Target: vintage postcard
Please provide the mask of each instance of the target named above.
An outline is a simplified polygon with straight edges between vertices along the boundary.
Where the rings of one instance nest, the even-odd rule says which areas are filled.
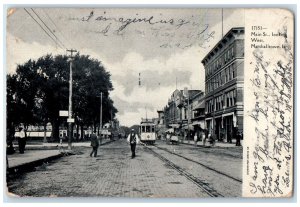
[[[8,197],[82,197],[111,198],[191,198],[228,197],[260,197],[273,198],[293,196],[294,184],[293,164],[294,160],[294,116],[294,12],[281,8],[134,8],[82,8],[32,7],[11,7],[7,9],[6,36],[6,173],[7,193]]]

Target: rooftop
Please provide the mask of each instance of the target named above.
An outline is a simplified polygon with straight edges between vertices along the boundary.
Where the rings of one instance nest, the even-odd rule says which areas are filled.
[[[224,36],[215,46],[216,47],[213,47],[203,59],[203,60],[200,62],[204,64],[205,60],[215,53],[216,52],[218,51],[218,48],[222,48],[224,43],[226,43],[228,38],[229,40],[233,35],[234,34],[240,31],[244,31],[244,27],[233,27],[235,28],[231,28]]]

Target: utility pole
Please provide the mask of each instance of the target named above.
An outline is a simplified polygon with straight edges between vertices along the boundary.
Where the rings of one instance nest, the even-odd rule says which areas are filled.
[[[102,94],[103,94],[101,91],[100,96],[100,127],[99,125],[100,129],[100,135],[99,135],[101,139],[102,127]]]
[[[187,136],[188,140],[188,143],[190,143],[190,129],[189,124],[190,114],[189,110],[190,106],[189,101],[189,92],[187,89],[187,102],[188,100],[187,107],[187,124],[188,132]]]
[[[112,108],[110,111],[111,121],[111,125],[113,129],[113,119]]]
[[[222,15],[221,13],[222,17],[222,37],[220,38],[223,38],[223,30],[224,32],[223,27],[223,7],[222,10]]]
[[[69,58],[70,64],[70,70],[69,87],[69,99],[68,116],[68,121],[67,119],[68,125],[68,150],[71,150],[72,148],[72,134],[73,136],[72,129],[72,124],[74,121],[74,119],[72,119],[72,84],[73,80],[72,73],[73,55],[74,52],[78,52],[76,50],[72,49],[68,50],[67,48],[67,52],[70,52],[71,54]]]

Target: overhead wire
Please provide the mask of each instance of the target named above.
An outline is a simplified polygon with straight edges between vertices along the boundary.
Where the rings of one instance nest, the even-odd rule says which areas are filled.
[[[30,13],[25,7],[24,9],[29,16],[38,24],[41,29],[45,32],[47,36],[51,38],[57,46],[59,46],[61,49],[65,49],[59,44],[58,43],[42,26]]]
[[[43,12],[51,22],[54,26],[55,28],[56,26],[56,29],[60,34],[65,41],[67,41],[67,42],[70,46],[72,45],[68,38],[66,38],[64,34],[63,35],[63,31],[62,33],[61,30],[54,21],[45,9],[42,9]]]
[[[53,32],[47,25],[40,17],[34,10],[32,7],[31,9],[33,12],[44,25],[50,32],[57,40],[64,48],[67,48],[60,40]]]

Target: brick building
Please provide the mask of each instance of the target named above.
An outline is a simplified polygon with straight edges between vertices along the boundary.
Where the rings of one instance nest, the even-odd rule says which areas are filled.
[[[205,69],[205,121],[207,130],[220,140],[226,140],[229,142],[235,137],[237,130],[242,131],[243,129],[243,110],[244,106],[243,101],[244,75],[244,29],[242,26],[237,28],[233,28],[228,32],[225,35],[205,57],[202,61]]]

